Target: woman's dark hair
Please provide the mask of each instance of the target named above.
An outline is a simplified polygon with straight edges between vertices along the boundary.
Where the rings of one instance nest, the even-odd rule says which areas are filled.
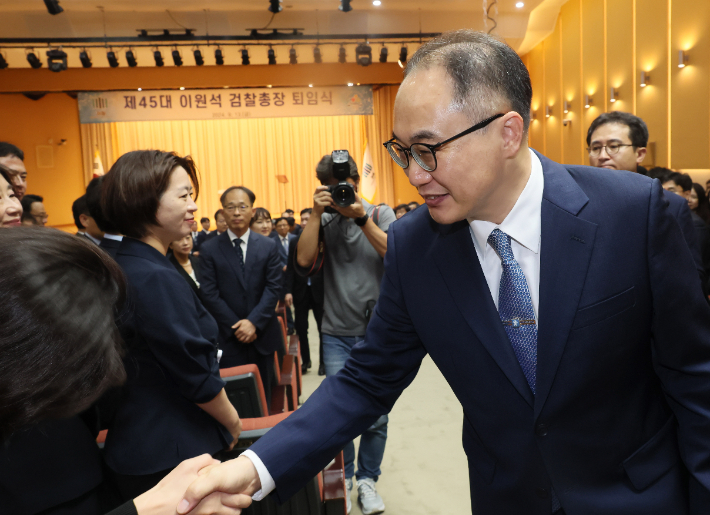
[[[266,219],[271,220],[271,216],[268,210],[262,207],[254,209],[253,213],[252,218],[250,222],[250,227],[254,223],[261,219]]]
[[[120,232],[116,226],[108,220],[104,214],[101,202],[104,176],[93,178],[87,187],[85,196],[87,208],[91,217],[93,218],[100,231],[105,233],[116,234]]]
[[[703,219],[706,224],[710,224],[710,203],[704,189],[701,185],[697,183],[693,183],[692,188],[695,192],[698,198],[698,206],[695,210],[695,213]]]
[[[176,153],[153,150],[127,152],[117,160],[103,179],[101,202],[103,212],[107,219],[113,223],[121,234],[135,238],[146,237],[148,225],[159,225],[156,216],[161,198],[168,186],[172,172],[178,167],[184,168],[190,178],[197,198],[199,191],[199,178],[195,164],[190,156],[180,157]]]
[[[121,384],[126,378],[122,360],[122,342],[115,323],[115,313],[120,312],[125,301],[125,279],[119,266],[97,246],[83,238],[51,229],[28,227],[0,230],[0,439],[5,439],[17,429],[47,419],[71,416],[84,410],[97,400],[107,388]]]

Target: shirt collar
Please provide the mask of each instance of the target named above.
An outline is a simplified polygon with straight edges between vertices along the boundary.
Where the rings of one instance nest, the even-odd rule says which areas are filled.
[[[83,237],[84,236],[97,245],[100,245],[100,240],[97,239],[91,235],[87,232],[83,233]]]
[[[124,236],[116,234],[110,233],[104,233],[104,238],[116,241],[122,241],[123,237]]]
[[[228,228],[227,232],[229,236],[231,242],[235,243],[234,242],[235,239],[239,238],[239,237]],[[246,233],[240,238],[245,244],[246,243],[248,242],[248,239],[250,235],[250,229],[247,229]]]
[[[494,229],[498,228],[520,244],[536,254],[540,252],[541,222],[541,206],[544,184],[544,179],[541,162],[533,151],[529,149],[531,156],[531,173],[527,183],[511,211],[500,225],[485,221],[475,220],[470,223],[474,244],[481,258],[485,259],[485,248],[489,235]]]

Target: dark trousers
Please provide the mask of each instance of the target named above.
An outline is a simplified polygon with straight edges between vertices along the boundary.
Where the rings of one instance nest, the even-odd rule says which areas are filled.
[[[294,299],[295,317],[295,328],[300,342],[301,354],[304,364],[308,364],[311,361],[308,334],[308,318],[309,310],[313,310],[317,325],[320,343],[320,362],[323,363],[322,339],[321,332],[321,326],[323,315],[323,303],[316,302],[312,290],[312,286],[307,287],[307,294],[302,298],[298,300]]]
[[[266,398],[267,405],[271,407],[271,397],[272,385],[275,380],[274,367],[274,357],[273,352],[266,356],[262,354],[251,344],[236,343],[236,341],[223,345],[223,354],[219,365],[221,369],[250,364],[256,364],[261,376]]]

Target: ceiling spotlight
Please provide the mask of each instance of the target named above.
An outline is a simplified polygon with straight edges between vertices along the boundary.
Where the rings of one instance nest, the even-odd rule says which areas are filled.
[[[322,57],[320,47],[316,46],[313,51],[314,62],[317,63],[322,63]]]
[[[375,6],[379,6],[381,5],[381,1],[379,0],[373,0],[372,4]]]
[[[127,64],[131,67],[136,67],[137,65],[137,61],[134,52],[130,49],[125,53]]]
[[[350,82],[349,83],[348,81],[347,86],[350,87],[354,86],[354,83]]]
[[[115,68],[119,66],[118,58],[113,50],[112,50],[108,52],[107,53],[107,59],[109,63],[110,67]]]
[[[275,14],[282,11],[281,0],[269,0],[269,4],[268,11],[269,11]]]
[[[216,65],[220,65],[220,66],[224,64],[224,57],[221,48],[217,48],[215,51],[215,59]]]
[[[340,0],[341,5],[339,6],[339,10],[346,12],[352,11],[352,8],[350,4],[352,0]]]
[[[402,46],[404,47],[401,47],[398,62],[399,66],[403,69],[406,64],[407,60],[408,51],[406,46]]]
[[[585,95],[585,106],[584,104],[585,109],[589,109],[593,104],[593,100],[592,96],[588,95]]]
[[[610,89],[610,101],[611,103],[615,103],[618,99],[618,91],[616,88],[612,87]]]
[[[369,66],[372,62],[372,54],[371,47],[365,43],[362,43],[357,46],[355,51],[357,64],[364,66]]]
[[[31,51],[27,53],[26,58],[29,64],[30,64],[33,69],[37,69],[41,67],[42,63],[34,52],[35,51]]]
[[[0,70],[2,69],[6,69],[8,66],[8,64],[4,55],[5,54],[0,53]]]
[[[386,63],[387,61],[388,55],[388,51],[387,47],[383,46],[381,49],[379,58],[379,62],[382,63]]]
[[[289,64],[298,64],[297,59],[297,55],[296,51],[294,47],[290,47],[292,48],[289,51]]]
[[[339,63],[346,63],[346,51],[344,47],[344,46],[341,45],[339,51],[339,57],[338,59]]]
[[[67,69],[67,54],[60,49],[53,49],[55,50],[50,50],[46,53],[48,60],[48,67],[51,71],[55,72],[59,72]]]
[[[688,55],[685,54],[685,51],[681,50],[679,50],[678,57],[678,68],[684,68],[688,62]]]
[[[242,65],[248,65],[250,64],[250,60],[248,51],[246,48],[241,50],[241,55]]]
[[[79,57],[83,67],[86,68],[91,68],[92,66],[92,62],[90,57],[87,51],[84,48],[84,50],[80,52]]]
[[[154,52],[154,57],[155,63],[157,67],[161,67],[164,66],[164,61],[161,52],[157,48]]]
[[[649,84],[650,84],[650,76],[648,72],[642,71],[641,70],[640,79],[640,87],[644,88],[645,87]]]
[[[180,52],[176,49],[175,48],[172,52],[172,56],[173,60],[175,66],[182,66],[183,62]]]
[[[523,8],[524,6],[524,2],[520,1],[518,2],[516,2],[515,7],[519,9]]]
[[[275,56],[275,52],[273,48],[269,48],[268,53],[267,51],[268,63],[270,65],[275,65],[277,64]]]
[[[204,60],[201,52],[199,48],[194,50],[193,54],[195,59],[196,66],[200,66],[204,65]]]
[[[44,0],[44,2],[49,13],[53,15],[57,15],[65,10],[59,5],[59,1],[57,0]]]

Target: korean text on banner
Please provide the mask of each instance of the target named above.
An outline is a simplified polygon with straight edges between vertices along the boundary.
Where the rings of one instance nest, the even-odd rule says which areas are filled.
[[[369,143],[367,141],[365,148],[363,159],[363,173],[360,190],[361,196],[366,200],[371,203],[373,202],[377,191],[377,186],[376,173],[373,160],[370,152]]]

